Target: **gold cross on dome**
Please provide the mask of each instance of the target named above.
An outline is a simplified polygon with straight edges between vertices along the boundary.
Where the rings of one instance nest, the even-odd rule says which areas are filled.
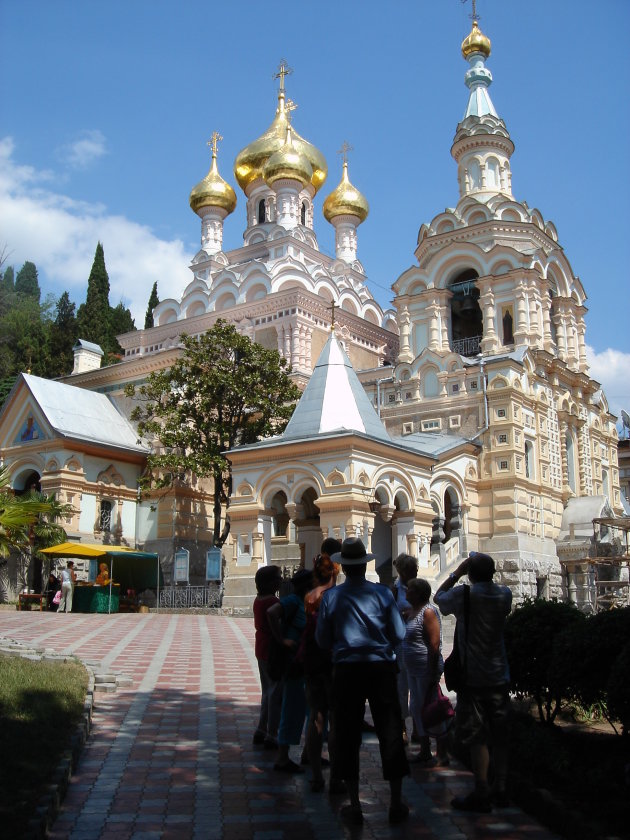
[[[334,301],[332,301],[331,306],[326,308],[330,310],[331,310],[331,331],[334,331],[335,327],[335,311],[336,305]]]
[[[278,69],[277,73],[274,74],[273,79],[280,79],[280,89],[284,90],[285,86],[284,82],[285,76],[289,75],[293,73],[293,69],[289,67],[289,66],[285,59],[281,59]]]
[[[223,137],[215,130],[212,135],[209,141],[207,141],[207,145],[211,147],[213,156],[216,156],[218,148],[218,142],[222,141]]]
[[[354,147],[351,146],[348,142],[344,140],[341,149],[336,152],[342,156],[343,164],[347,164],[348,160],[348,152],[354,151]]]
[[[292,112],[298,108],[298,106],[293,100],[287,99],[285,106],[286,113],[288,122],[291,123],[292,121]]]
[[[472,18],[473,22],[478,22],[480,18],[478,16],[476,10],[476,0],[472,0],[472,14],[469,16]],[[467,0],[461,0],[462,4],[466,4]]]

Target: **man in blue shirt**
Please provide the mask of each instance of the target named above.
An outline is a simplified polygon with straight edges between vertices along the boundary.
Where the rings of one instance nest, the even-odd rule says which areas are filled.
[[[342,809],[342,816],[358,826],[364,821],[359,796],[359,756],[365,701],[369,702],[380,747],[384,779],[389,780],[391,795],[389,822],[396,824],[408,819],[409,807],[401,800],[402,778],[410,773],[400,726],[401,712],[397,689],[397,667],[394,649],[404,638],[405,628],[390,589],[366,580],[366,563],[372,558],[359,538],[351,537],[343,541],[341,552],[332,556],[332,561],[341,563],[346,579],[344,583],[325,592],[321,602],[315,639],[321,648],[332,650],[333,670],[332,704],[339,766],[335,768],[335,775],[345,780],[351,804]]]
[[[469,795],[452,799],[452,806],[460,810],[486,813],[491,811],[492,803],[501,806],[507,804],[506,783],[510,675],[503,635],[505,620],[511,611],[512,595],[510,588],[493,583],[495,568],[494,560],[487,554],[472,552],[441,585],[434,596],[434,601],[444,615],[454,615],[457,619],[456,632],[460,659],[465,666],[465,688],[457,694],[456,729],[459,740],[470,748],[472,769],[475,777],[475,788]],[[466,611],[465,586],[453,586],[465,575],[470,581],[468,605],[468,633],[466,633]],[[491,796],[488,784],[488,775],[491,745],[494,765],[495,788]]]

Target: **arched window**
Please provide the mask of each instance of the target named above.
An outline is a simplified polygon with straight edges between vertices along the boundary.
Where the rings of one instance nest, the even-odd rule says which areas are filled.
[[[534,468],[534,450],[532,442],[526,439],[524,452],[525,460],[525,477],[529,479],[535,479]]]
[[[576,476],[575,451],[573,437],[569,430],[566,437],[567,470],[568,473],[567,478],[567,482],[570,489],[575,493],[577,493],[576,486]]]
[[[110,532],[112,523],[112,503],[108,500],[103,500],[100,502],[99,521],[100,530],[104,532]]]
[[[489,158],[486,163],[486,187],[490,189],[499,189],[500,185],[499,164],[498,160],[495,158]]]
[[[468,166],[469,186],[471,190],[476,190],[481,188],[481,169],[478,160],[473,160],[469,162]]]
[[[306,202],[302,202],[301,209],[301,215],[300,217],[301,223],[304,227],[306,224],[306,217],[307,207]]]
[[[513,328],[513,318],[510,310],[506,309],[504,312],[502,321],[503,331],[503,344],[505,345],[514,343]]]
[[[610,490],[609,475],[608,470],[603,468],[602,471],[602,492],[610,501]]]
[[[467,357],[476,356],[480,351],[480,343],[483,333],[482,313],[479,304],[479,291],[476,286],[475,281],[479,274],[473,269],[465,269],[455,276],[449,283],[449,289],[452,293],[451,303],[451,326],[452,350]]]
[[[262,224],[266,222],[266,210],[265,199],[260,199],[258,206],[258,224]]]

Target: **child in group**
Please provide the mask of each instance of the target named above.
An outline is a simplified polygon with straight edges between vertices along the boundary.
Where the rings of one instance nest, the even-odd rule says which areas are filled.
[[[280,602],[277,596],[282,578],[280,568],[274,564],[258,568],[255,577],[257,592],[253,607],[255,630],[255,655],[257,660],[261,686],[261,700],[259,720],[253,739],[254,745],[260,745],[267,749],[277,749],[277,738],[282,702],[282,682],[271,679],[268,672],[268,660],[271,631],[267,617],[267,609]]]

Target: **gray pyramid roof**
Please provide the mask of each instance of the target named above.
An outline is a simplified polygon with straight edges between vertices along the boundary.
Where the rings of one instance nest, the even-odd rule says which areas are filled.
[[[332,332],[316,364],[310,379],[281,438],[284,441],[314,437],[319,435],[345,431],[353,431],[391,443],[391,439],[352,367],[349,359],[335,335]]]

